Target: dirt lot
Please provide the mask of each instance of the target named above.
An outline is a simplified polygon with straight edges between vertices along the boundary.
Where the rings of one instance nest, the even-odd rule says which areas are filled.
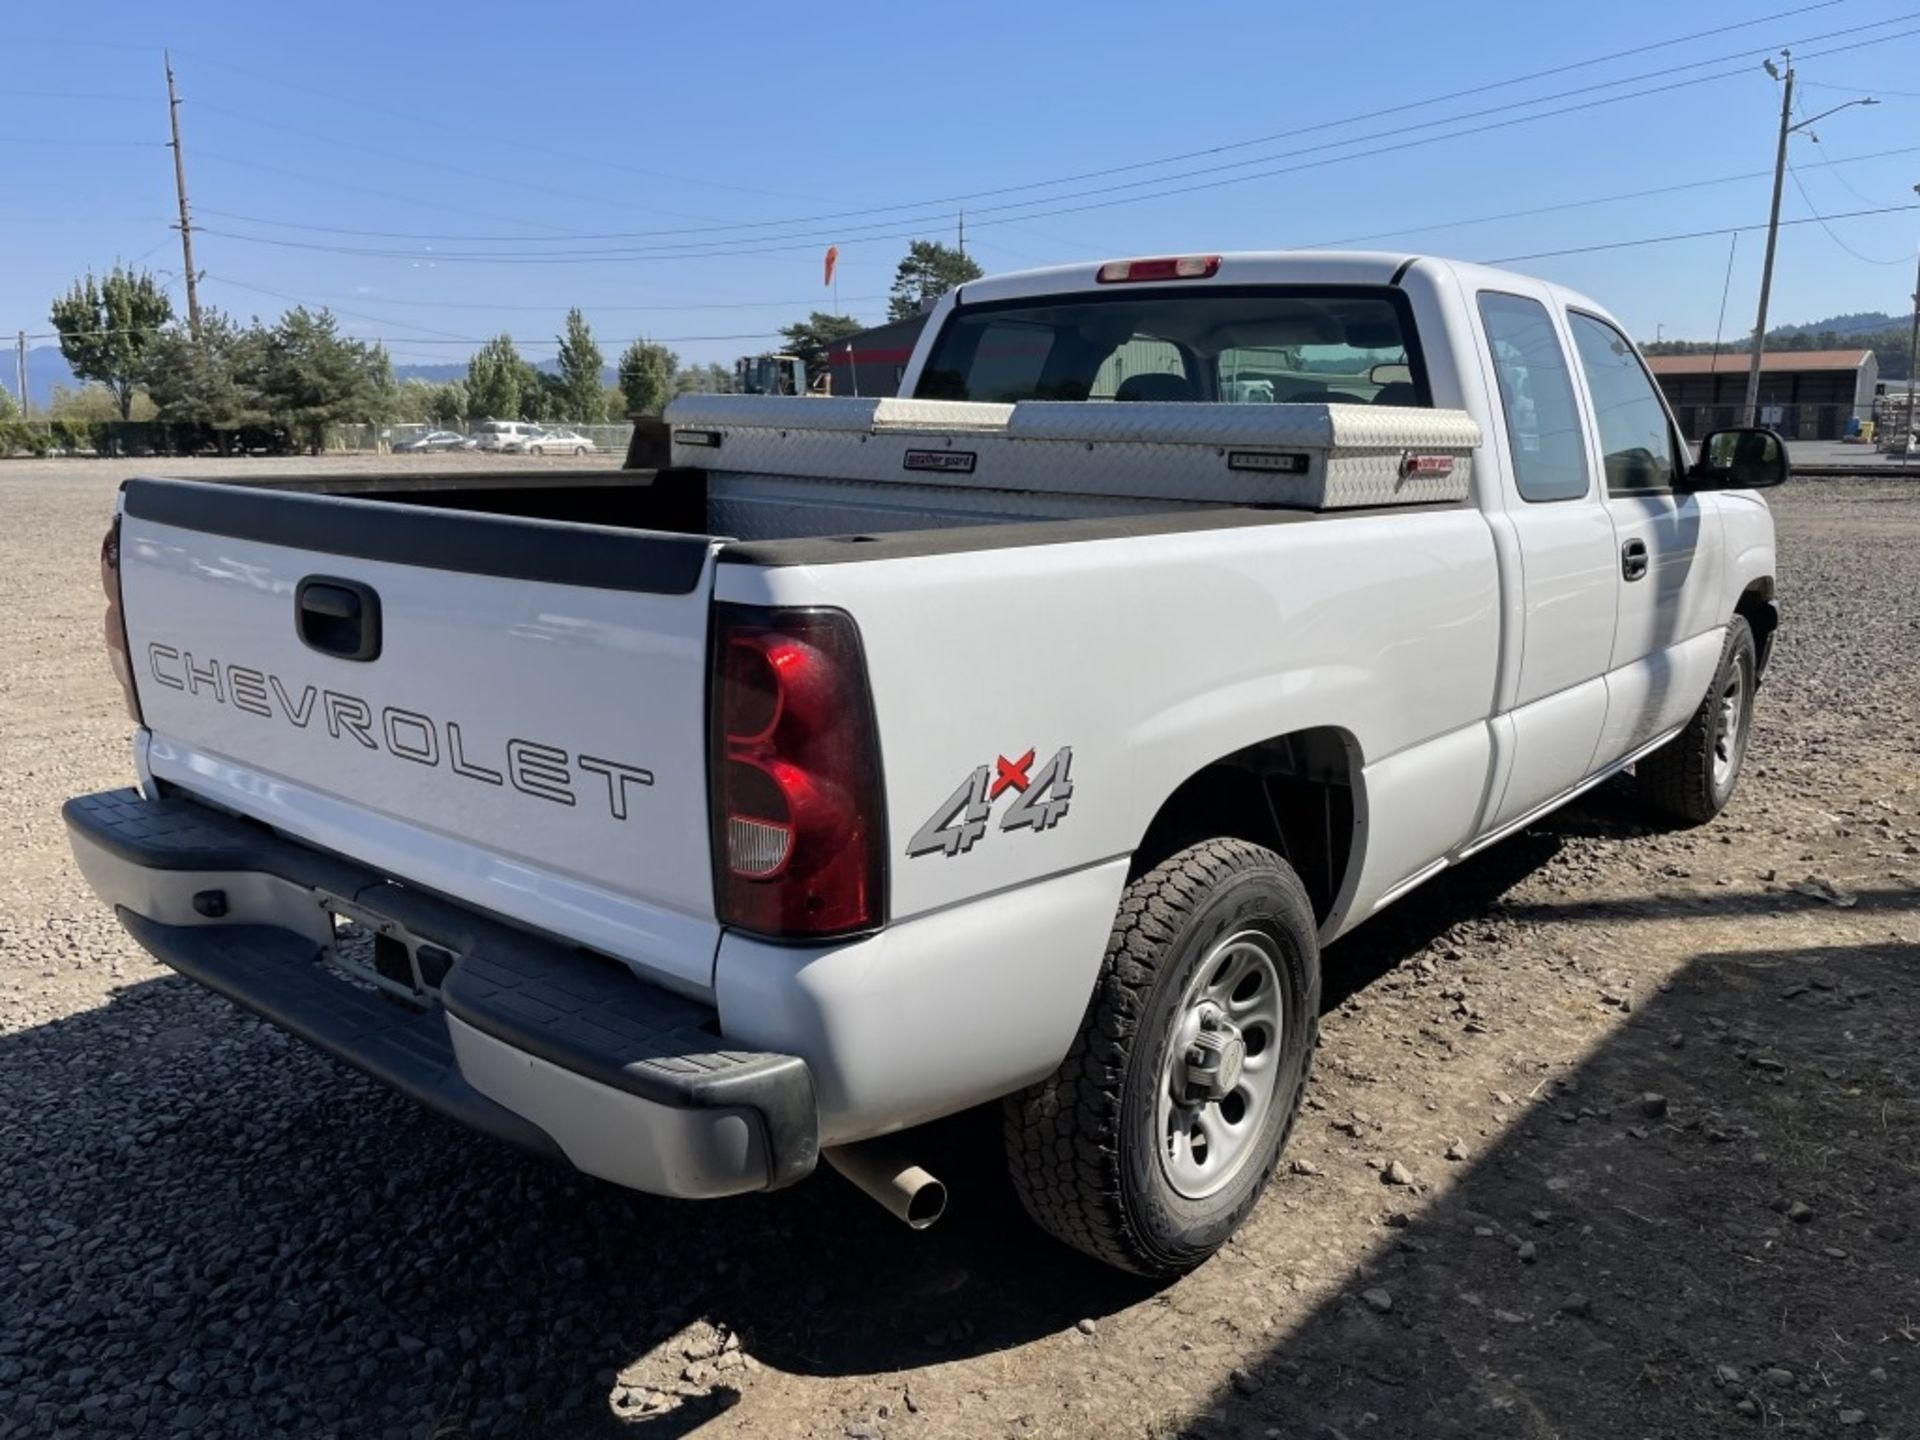
[[[932,1140],[932,1163],[956,1185],[950,1219],[915,1236],[828,1174],[788,1193],[705,1206],[654,1203],[460,1134],[147,961],[91,899],[69,861],[56,810],[66,795],[126,782],[125,721],[100,651],[95,549],[119,466],[73,461],[0,464],[0,1093],[0,1434],[262,1436],[870,1436],[1517,1436],[1920,1435],[1920,489],[1893,482],[1809,482],[1780,496],[1782,633],[1740,796],[1719,823],[1687,835],[1647,834],[1619,784],[1428,887],[1330,952],[1322,1053],[1291,1161],[1239,1241],[1193,1276],[1157,1291],[1104,1274],[1034,1237],[992,1171],[992,1123],[962,1120]]]

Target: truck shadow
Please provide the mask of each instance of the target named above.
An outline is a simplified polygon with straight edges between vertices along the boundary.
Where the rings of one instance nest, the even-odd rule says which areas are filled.
[[[163,1428],[191,1410],[207,1434],[376,1432],[399,1415],[444,1437],[686,1433],[728,1408],[745,1362],[702,1353],[732,1334],[755,1363],[805,1375],[878,1375],[1010,1349],[1138,1305],[1154,1292],[1042,1240],[999,1178],[997,1111],[973,1112],[925,1132],[920,1156],[937,1172],[961,1178],[949,1218],[926,1234],[909,1233],[829,1172],[784,1193],[695,1206],[634,1195],[477,1139],[317,1055],[185,981],[163,978],[125,987],[108,1005],[0,1039],[0,1234],[0,1368],[11,1336],[32,1335],[21,1413],[80,1404],[65,1367],[109,1365],[132,1382],[125,1417]],[[1352,1292],[1308,1319],[1195,1425],[1305,1433],[1372,1414],[1421,1424],[1367,1433],[1469,1434],[1518,1427],[1521,1410],[1546,1410],[1602,1434],[1588,1387],[1606,1386],[1617,1409],[1731,1402],[1689,1369],[1699,1356],[1774,1357],[1760,1339],[1787,1290],[1849,1338],[1823,1362],[1831,1375],[1868,1351],[1844,1293],[1894,1301],[1891,1242],[1874,1238],[1872,1215],[1915,1215],[1912,952],[1884,947],[1703,957],[1407,1229],[1385,1232],[1369,1268],[1396,1296],[1391,1314],[1375,1315]],[[1547,830],[1521,836],[1436,880],[1328,954],[1329,1009],[1418,952],[1458,921],[1486,912],[1562,843]],[[679,1388],[687,1366],[707,1365],[702,1394],[644,1423],[609,1397]],[[1831,977],[1775,1026],[1782,969]],[[1781,1195],[1804,1199],[1823,1216],[1819,1227],[1787,1226],[1767,1205]],[[1670,1097],[1669,1117],[1635,1120],[1637,1096],[1654,1088]],[[1522,1268],[1508,1245],[1533,1239],[1541,1260]],[[1882,1172],[1890,1142],[1906,1146],[1898,1175]],[[1783,1072],[1747,1063],[1764,1048],[1784,1058]],[[1894,1131],[1861,1107],[1894,1105]],[[1592,1314],[1556,1309],[1579,1290]],[[1819,1260],[1814,1238],[1847,1253]]]
[[[1181,1436],[1366,1435],[1370,1437],[1708,1435],[1744,1428],[1867,1435],[1905,1433],[1920,1397],[1914,1250],[1920,1243],[1920,1078],[1911,1037],[1920,1014],[1920,958],[1909,943],[1704,954],[1519,1116],[1496,1144],[1440,1191],[1391,1206],[1378,1190],[1376,1239],[1350,1277],[1176,1430]]]
[[[642,1417],[616,1411],[615,1393],[694,1389],[681,1378],[705,1340],[709,1391],[646,1423],[646,1434],[682,1434],[730,1406],[746,1360],[716,1351],[727,1334],[759,1365],[812,1374],[870,1374],[1012,1347],[1138,1301],[1144,1288],[1067,1254],[1032,1232],[998,1174],[996,1116],[968,1115],[929,1130],[924,1155],[945,1174],[976,1166],[940,1228],[915,1235],[826,1169],[793,1191],[694,1205],[635,1195],[469,1134],[296,1043],[184,980],[168,977],[126,986],[107,1004],[0,1040],[0,1382],[0,1421],[51,1422],[61,1412],[128,1432],[182,1425],[206,1435],[379,1434],[395,1421],[448,1437],[621,1434]],[[73,1410],[95,1396],[102,1372],[122,1377],[112,1413]]]

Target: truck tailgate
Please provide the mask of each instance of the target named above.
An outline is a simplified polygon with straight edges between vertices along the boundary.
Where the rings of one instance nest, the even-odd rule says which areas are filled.
[[[713,906],[706,779],[706,648],[714,544],[706,538],[558,523],[324,496],[176,481],[131,480],[124,490],[121,545],[124,613],[153,774],[226,808],[395,876],[624,959],[676,989],[707,992],[718,935]]]

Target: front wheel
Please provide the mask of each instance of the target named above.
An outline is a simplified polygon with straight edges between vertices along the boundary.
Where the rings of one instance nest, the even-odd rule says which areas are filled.
[[[1684,825],[1700,825],[1715,818],[1730,800],[1742,770],[1750,732],[1758,673],[1756,649],[1749,621],[1737,614],[1730,622],[1720,662],[1706,697],[1683,731],[1668,744],[1636,763],[1636,788],[1642,804],[1663,817]]]
[[[1191,1270],[1221,1246],[1251,1212],[1271,1175],[1298,1109],[1317,1034],[1320,976],[1316,921],[1303,885],[1281,856],[1248,841],[1218,838],[1183,850],[1133,880],[1123,895],[1092,1002],[1065,1060],[1055,1074],[1004,1102],[1005,1143],[1013,1182],[1030,1216],[1057,1238],[1117,1268],[1160,1278]]]
[[[587,453],[585,446],[575,446],[572,453],[576,457],[582,457]]]
[[[544,456],[544,451],[542,447],[537,445],[528,447],[528,453],[534,456]]]

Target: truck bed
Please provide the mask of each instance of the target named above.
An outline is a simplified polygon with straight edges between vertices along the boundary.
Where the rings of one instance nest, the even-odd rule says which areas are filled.
[[[1461,502],[1468,492],[1478,427],[1461,412],[1421,408],[1315,404],[978,404],[922,401],[692,395],[670,406],[671,460],[664,469],[572,472],[550,481],[518,471],[446,476],[397,475],[249,482],[260,488],[757,544],[803,540],[869,543],[882,536],[981,528],[1093,521],[1133,534],[1143,522],[1236,523],[1244,512],[1328,512]]]

